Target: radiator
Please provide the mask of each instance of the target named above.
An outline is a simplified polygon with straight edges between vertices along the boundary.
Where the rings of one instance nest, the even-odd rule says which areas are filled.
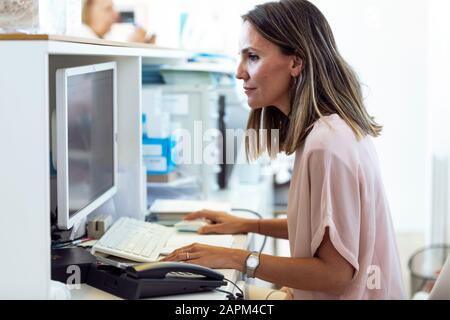
[[[443,156],[433,155],[432,174],[432,193],[431,197],[432,201],[431,205],[432,209],[431,236],[431,240],[433,244],[450,244],[450,162],[450,156]]]

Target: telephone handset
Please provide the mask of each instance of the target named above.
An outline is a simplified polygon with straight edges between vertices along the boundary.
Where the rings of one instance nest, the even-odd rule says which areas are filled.
[[[153,262],[151,263],[145,263],[132,266],[129,266],[126,270],[127,275],[137,279],[155,279],[170,278],[197,279],[208,279],[220,281],[224,279],[224,275],[209,268],[197,265],[179,262]]]
[[[224,278],[224,275],[209,268],[191,264],[178,262],[153,262],[149,263],[138,264],[124,268],[109,265],[93,264],[90,269],[88,275],[87,284],[99,289],[120,297],[127,299],[138,299],[179,294],[201,292],[214,290],[227,284]]]

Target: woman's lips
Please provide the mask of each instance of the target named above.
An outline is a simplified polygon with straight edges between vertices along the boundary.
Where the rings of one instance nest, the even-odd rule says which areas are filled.
[[[248,94],[256,89],[257,88],[254,88],[244,87],[245,93]]]

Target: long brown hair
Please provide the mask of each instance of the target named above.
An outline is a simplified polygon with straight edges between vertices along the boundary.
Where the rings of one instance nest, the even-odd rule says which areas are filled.
[[[365,109],[359,81],[355,73],[342,57],[338,51],[332,31],[324,15],[311,2],[304,0],[282,0],[278,2],[271,2],[256,6],[253,10],[242,16],[243,20],[251,23],[262,37],[277,45],[283,54],[296,56],[303,61],[303,69],[300,76],[292,80],[290,91],[291,110],[288,118],[274,106],[265,106],[264,108],[251,111],[247,125],[247,129],[254,129],[258,133],[255,141],[246,136],[246,151],[248,160],[256,160],[266,149],[272,158],[278,150],[274,150],[272,131],[278,129],[280,150],[290,154],[303,144],[313,125],[319,118],[336,112],[350,127],[358,138],[370,135],[375,137],[380,135],[382,127],[373,120]],[[261,141],[260,133],[264,133]]]

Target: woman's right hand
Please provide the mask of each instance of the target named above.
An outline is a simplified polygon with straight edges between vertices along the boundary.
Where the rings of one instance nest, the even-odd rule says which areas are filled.
[[[251,232],[257,227],[257,220],[247,219],[234,216],[224,212],[208,210],[205,209],[200,211],[194,212],[185,216],[184,220],[206,219],[211,221],[211,223],[199,229],[197,233],[204,234],[239,234]]]

